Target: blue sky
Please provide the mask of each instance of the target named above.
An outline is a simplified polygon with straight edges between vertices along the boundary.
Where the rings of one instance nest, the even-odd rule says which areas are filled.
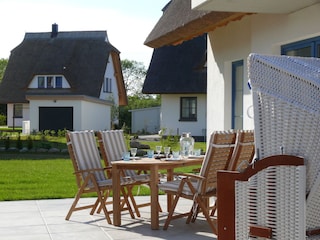
[[[9,58],[10,51],[22,42],[26,32],[50,32],[52,23],[57,23],[60,31],[67,31],[106,30],[108,35],[109,40],[114,46],[120,50],[120,55],[121,59],[127,59],[142,62],[148,67],[151,57],[153,49],[146,46],[143,43],[150,32],[161,16],[162,12],[161,10],[169,0],[0,0],[0,8],[1,12],[0,19],[0,58]]]

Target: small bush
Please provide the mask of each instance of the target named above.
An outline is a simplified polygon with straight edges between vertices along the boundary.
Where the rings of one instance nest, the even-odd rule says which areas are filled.
[[[16,148],[18,149],[22,149],[23,145],[22,147],[22,143],[21,138],[19,133],[18,138],[16,142]]]
[[[0,126],[8,125],[7,124],[7,117],[5,115],[1,114],[0,115]]]

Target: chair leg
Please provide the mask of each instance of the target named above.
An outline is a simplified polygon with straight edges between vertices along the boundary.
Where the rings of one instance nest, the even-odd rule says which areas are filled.
[[[129,186],[131,187],[127,187],[128,191],[128,195],[132,203],[134,209],[137,216],[137,217],[141,217],[141,215],[138,207],[134,197],[132,193],[132,190],[133,186]]]
[[[104,197],[104,195],[102,191],[100,191],[99,187],[96,181],[95,182],[95,177],[92,175],[88,175],[91,176],[91,180],[96,190],[98,197],[98,199],[103,211],[104,211],[105,216],[108,223],[108,224],[112,224],[112,222],[108,211],[105,204],[106,200]]]
[[[98,209],[99,203],[99,201],[98,198],[93,206],[91,212],[90,210],[90,215],[93,215],[97,208],[98,208],[97,214],[98,212],[99,214],[102,208],[100,206]]]
[[[74,210],[75,212],[76,208],[76,207],[81,195],[80,192],[80,190],[79,190],[76,196],[75,197],[75,198],[71,206],[65,219],[65,220],[69,220]]]
[[[198,215],[199,211],[199,207],[197,203],[195,202],[194,202],[190,211],[190,215],[189,213],[186,223],[189,224],[190,222],[194,223]]]
[[[134,220],[135,217],[130,203],[129,200],[130,193],[131,193],[132,196],[132,194],[130,190],[129,192],[129,189],[128,188],[131,188],[129,187],[126,188],[128,189],[128,193],[127,194],[124,188],[125,187],[121,187],[121,191],[123,195],[124,201],[127,206],[127,208],[131,216],[131,218],[133,218]],[[122,207],[124,210],[123,206]]]
[[[170,209],[170,212],[169,212],[165,223],[163,227],[163,230],[167,230],[168,227],[170,223],[172,218],[173,218],[174,211],[178,202],[178,201],[180,197],[179,195],[175,195],[177,196],[175,197],[172,205]]]
[[[196,201],[199,205],[200,209],[201,208],[204,215],[213,232],[213,233],[217,235],[217,227],[210,216],[209,211],[206,205],[206,203],[205,203],[198,197],[196,197]]]

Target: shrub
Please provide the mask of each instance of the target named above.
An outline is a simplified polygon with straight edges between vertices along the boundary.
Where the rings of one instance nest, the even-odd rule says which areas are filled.
[[[8,125],[7,124],[7,117],[5,115],[1,114],[0,115],[0,126]]]
[[[19,133],[18,138],[16,142],[16,148],[18,149],[22,149],[22,143],[21,138]]]

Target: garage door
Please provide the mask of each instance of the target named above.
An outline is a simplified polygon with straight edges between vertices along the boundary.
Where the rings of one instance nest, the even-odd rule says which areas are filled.
[[[40,131],[47,130],[56,130],[54,131],[66,129],[69,130],[73,130],[73,107],[39,107],[39,129]]]

